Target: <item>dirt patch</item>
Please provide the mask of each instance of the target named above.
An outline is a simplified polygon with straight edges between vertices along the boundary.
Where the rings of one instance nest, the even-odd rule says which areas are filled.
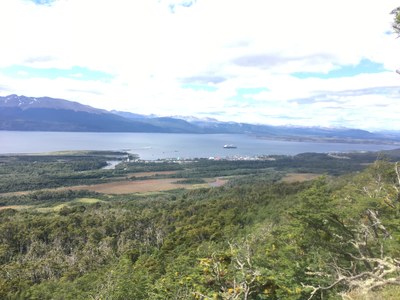
[[[205,184],[184,184],[176,183],[185,178],[163,178],[159,179],[127,180],[116,181],[105,183],[89,185],[81,185],[65,187],[61,187],[52,189],[43,189],[47,191],[72,190],[86,190],[106,194],[119,194],[140,193],[157,192],[183,188],[184,189],[191,189],[205,187],[219,187],[225,185],[228,181],[228,179],[222,178],[207,178]],[[167,175],[176,173],[176,171],[163,171],[159,172],[142,172],[129,174],[130,178],[136,177],[136,178],[160,175]],[[26,191],[22,192],[7,193],[9,194],[7,195],[26,194],[30,193],[34,191]]]
[[[32,192],[33,191],[18,191],[16,192],[12,192],[0,193],[0,197],[17,196],[19,196],[28,194]]]
[[[150,179],[146,180],[126,181],[108,183],[92,185],[86,185],[70,187],[67,189],[76,190],[88,190],[101,193],[108,194],[122,194],[137,193],[154,192],[163,191],[181,188],[188,188],[188,185],[184,184],[176,184],[175,182],[182,179],[176,178],[172,179],[169,178],[165,179]]]
[[[224,185],[228,182],[228,179],[218,178],[216,178],[216,179],[210,182],[208,182],[208,185],[212,187],[220,187]]]
[[[181,184],[176,183],[184,178],[165,178],[163,179],[150,179],[144,180],[126,181],[122,181],[107,183],[92,185],[86,185],[70,187],[67,189],[76,190],[88,190],[101,193],[108,194],[121,194],[138,193],[157,192],[164,191],[181,188],[188,189],[194,188],[211,186],[212,187],[218,187],[223,185],[227,183],[228,179],[219,178],[213,179],[208,179],[206,184],[192,184],[194,185],[186,184]]]
[[[27,205],[12,205],[8,206],[2,206],[1,205],[0,210],[10,209],[14,209],[18,210],[31,208],[33,206]]]
[[[283,182],[291,183],[296,182],[301,182],[305,181],[312,180],[322,175],[318,174],[308,173],[288,173],[288,174],[280,180]]]
[[[115,177],[111,179],[116,180],[122,180],[118,181],[108,183],[91,185],[87,185],[73,186],[67,187],[69,186],[62,187],[43,189],[28,191],[21,191],[4,193],[0,193],[0,197],[3,196],[5,197],[10,196],[17,196],[29,194],[35,191],[45,191],[70,190],[82,190],[80,189],[89,190],[95,190],[87,187],[91,187],[107,185],[122,184],[122,185],[128,183],[123,180],[134,178],[149,177],[161,175],[167,175],[176,174],[178,171],[155,171],[153,172],[145,172],[131,173],[124,177]],[[170,181],[176,181],[179,180],[175,178]],[[176,183],[173,187],[178,188]],[[172,187],[167,189],[173,189]],[[166,190],[165,188],[160,190]],[[149,181],[148,179],[144,181]],[[158,189],[154,191],[159,191]]]

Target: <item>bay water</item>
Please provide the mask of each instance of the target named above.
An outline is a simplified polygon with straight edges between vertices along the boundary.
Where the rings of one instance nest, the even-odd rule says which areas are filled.
[[[234,157],[252,157],[262,155],[295,155],[300,153],[311,152],[325,153],[332,152],[373,151],[387,150],[399,148],[399,145],[361,144],[349,143],[309,142],[286,141],[262,139],[254,136],[241,134],[181,134],[159,133],[105,133],[83,132],[45,132],[11,131],[0,131],[0,154],[23,154],[59,151],[94,150],[103,150],[126,151],[133,154],[138,154],[141,159],[150,160],[173,158],[185,159],[217,157],[221,158]],[[222,148],[227,144],[231,144],[237,147],[232,149]]]

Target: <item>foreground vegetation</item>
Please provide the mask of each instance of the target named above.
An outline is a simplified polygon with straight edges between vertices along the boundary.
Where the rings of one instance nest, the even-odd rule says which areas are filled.
[[[360,171],[368,162],[376,159],[377,154],[368,153],[363,156],[351,155],[347,159],[307,154],[294,158],[284,158],[262,162],[216,162],[202,161],[190,164],[162,163],[147,164],[143,163],[126,163],[116,170],[108,170],[109,174],[128,172],[171,168],[179,172],[170,175],[196,182],[211,175],[235,175],[230,184],[220,187],[189,190],[178,189],[151,195],[106,195],[84,191],[39,191],[24,195],[2,196],[3,201],[18,206],[0,210],[0,299],[323,299],[336,299],[346,295],[358,300],[368,295],[385,299],[398,299],[400,291],[395,285],[400,285],[400,166],[387,160],[379,160]],[[294,171],[315,172],[329,174],[310,181],[288,183],[279,180],[285,173]],[[106,172],[95,168],[89,172]]]

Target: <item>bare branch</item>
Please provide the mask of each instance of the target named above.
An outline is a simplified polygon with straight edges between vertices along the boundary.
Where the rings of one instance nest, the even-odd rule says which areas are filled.
[[[384,234],[385,238],[393,239],[392,238],[392,237],[385,227],[382,224],[379,218],[378,219],[378,214],[377,212],[370,209],[367,209],[366,211],[368,218],[372,224],[371,225],[376,235],[377,238],[378,236],[378,229],[382,231]]]
[[[399,187],[400,185],[400,175],[399,166],[399,162],[396,162],[395,165],[395,170],[397,177]],[[396,71],[399,72],[399,70]]]

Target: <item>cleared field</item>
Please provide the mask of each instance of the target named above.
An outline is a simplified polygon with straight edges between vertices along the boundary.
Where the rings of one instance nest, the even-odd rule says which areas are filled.
[[[188,188],[188,185],[182,184],[176,184],[175,182],[181,179],[176,178],[172,179],[168,178],[166,179],[154,179],[131,181],[123,181],[92,185],[86,185],[70,187],[67,189],[76,190],[88,190],[101,193],[108,194],[120,194],[139,193],[152,192],[163,191],[181,188]]]
[[[157,192],[170,190],[182,188],[187,189],[205,187],[218,187],[224,185],[229,181],[226,179],[219,178],[213,179],[208,179],[206,184],[185,184],[175,183],[183,178],[165,178],[163,179],[153,179],[130,181],[121,181],[101,184],[91,185],[84,185],[78,186],[68,187],[68,189],[75,190],[87,190],[107,194],[119,194],[140,193]]]
[[[288,173],[286,176],[281,179],[281,181],[289,183],[297,182],[301,182],[309,180],[312,180],[320,176],[321,176],[321,174],[305,173]]]
[[[129,173],[126,177],[114,178],[115,179],[125,180],[127,178],[132,179],[130,178],[134,178],[151,177],[161,175],[169,175],[174,174],[178,171],[155,171],[151,172],[147,172]],[[123,183],[126,184],[126,181],[117,181],[108,183],[92,185],[84,185],[78,186],[64,187],[44,189],[42,190],[63,190],[67,189],[74,190],[90,190],[95,191],[87,187],[93,187],[98,186],[119,184]],[[25,195],[33,192],[31,191],[17,191],[19,192],[0,193],[0,196],[12,196]],[[173,188],[162,189],[161,191],[166,190],[170,189],[179,188],[175,183]],[[180,180],[175,178],[170,181],[175,181]],[[181,187],[188,187],[188,185],[181,185]],[[161,190],[155,189],[150,191],[160,191]],[[148,181],[152,179],[145,179],[143,181]],[[142,181],[137,181],[137,182],[142,183]],[[128,193],[127,191],[123,193]],[[164,179],[159,179],[162,180]]]
[[[0,210],[11,209],[16,209],[18,210],[31,208],[33,206],[29,205],[10,205],[8,206],[0,206]]]
[[[87,204],[91,204],[99,202],[105,202],[99,199],[93,198],[77,198],[75,201],[75,202]]]
[[[37,211],[42,212],[48,212],[52,211],[57,212],[61,210],[62,208],[66,207],[70,207],[72,203],[73,204],[76,203],[91,204],[99,202],[105,202],[101,200],[94,198],[78,198],[72,201],[60,204],[55,206],[43,207],[36,208]]]
[[[219,187],[225,185],[229,180],[225,178],[207,178],[205,184],[182,184],[177,182],[185,178],[163,178],[161,179],[149,179],[129,181],[125,180],[99,184],[89,185],[81,185],[49,189],[42,189],[45,191],[76,190],[86,190],[106,194],[119,194],[140,193],[157,192],[183,188],[184,189],[188,189],[212,187]],[[167,171],[163,172],[149,172],[135,173],[144,176],[152,176],[156,174],[171,174],[176,171]],[[75,199],[76,202],[87,203],[94,203],[102,200],[97,199],[85,198]],[[7,196],[27,194],[34,192],[32,191],[26,191],[22,192],[17,192],[2,194],[2,196]],[[0,207],[0,209],[11,208],[16,208],[21,209],[21,206],[14,207],[4,206],[5,207]]]
[[[70,206],[72,204],[76,203],[91,204],[99,202],[103,202],[105,201],[99,199],[93,198],[77,198],[77,199],[64,203],[54,206],[43,207],[32,205],[18,205],[0,206],[0,210],[11,209],[21,210],[26,209],[35,210],[39,212],[49,212],[54,211],[56,212],[61,210],[62,208]]]
[[[206,180],[208,181],[208,185],[212,187],[219,187],[224,185],[230,180],[223,178],[216,178],[216,179]]]
[[[128,178],[134,178],[147,177],[161,175],[168,175],[177,173],[177,171],[155,171],[153,172],[144,172],[132,173],[128,174]]]

